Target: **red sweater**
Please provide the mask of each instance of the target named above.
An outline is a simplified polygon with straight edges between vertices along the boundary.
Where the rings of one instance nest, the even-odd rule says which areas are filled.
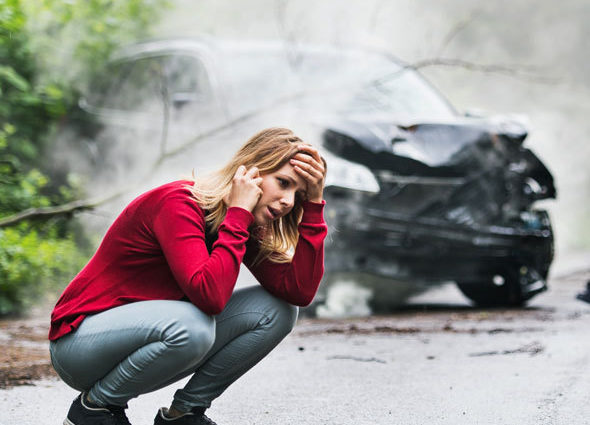
[[[257,243],[249,238],[249,226],[254,222],[250,211],[238,207],[229,208],[225,218],[218,230],[218,236],[209,254],[205,240],[205,223],[204,212],[190,196],[189,190],[184,187],[190,181],[176,181],[156,188],[139,196],[128,205],[110,227],[98,249],[89,262],[65,289],[52,312],[49,339],[54,340],[76,329],[86,316],[128,303],[146,300],[179,300],[186,297],[203,312],[212,315],[220,313],[231,296],[243,261],[263,287],[276,296],[292,304],[303,306],[309,304],[315,295],[323,273],[323,243],[327,230],[322,214],[323,204],[307,202],[303,204],[304,212],[299,228],[299,238],[292,261],[288,263],[275,263],[265,260],[256,265],[251,264],[257,253]]]

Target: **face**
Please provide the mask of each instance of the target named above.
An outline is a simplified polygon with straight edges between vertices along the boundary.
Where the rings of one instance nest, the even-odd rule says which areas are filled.
[[[262,175],[262,180],[260,187],[263,193],[253,211],[256,225],[263,226],[267,225],[271,222],[289,213],[292,209],[297,199],[305,199],[306,183],[304,179],[295,171],[292,165],[287,163],[282,167],[274,172]]]

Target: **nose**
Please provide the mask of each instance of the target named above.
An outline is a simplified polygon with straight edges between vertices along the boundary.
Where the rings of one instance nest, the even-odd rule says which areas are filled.
[[[295,192],[293,191],[289,191],[285,193],[284,193],[280,200],[280,205],[281,203],[282,208],[287,209],[289,210],[293,208],[295,200]]]

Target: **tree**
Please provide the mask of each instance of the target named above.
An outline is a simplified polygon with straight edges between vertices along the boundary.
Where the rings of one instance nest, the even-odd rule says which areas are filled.
[[[159,11],[169,4],[164,0],[78,0],[66,2],[58,0],[0,0],[0,221],[23,212],[64,205],[74,205],[83,194],[81,188],[75,184],[76,178],[68,173],[57,173],[43,160],[47,152],[52,149],[52,135],[61,119],[74,109],[74,103],[79,91],[117,45],[147,35],[151,23],[155,22]],[[70,214],[25,217],[0,227],[0,315],[22,311],[49,288],[60,287],[86,261],[88,246]]]

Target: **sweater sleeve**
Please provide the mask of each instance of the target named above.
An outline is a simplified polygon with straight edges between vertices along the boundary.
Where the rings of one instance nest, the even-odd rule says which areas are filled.
[[[168,264],[176,281],[189,300],[204,312],[211,315],[219,314],[223,310],[233,291],[246,248],[246,243],[249,237],[248,227],[253,221],[252,213],[240,208],[229,208],[225,218],[218,230],[218,238],[214,244],[210,255],[208,251],[205,240],[206,231],[204,214],[201,208],[192,200],[186,196],[176,195],[162,203],[154,220],[153,229]]]
[[[327,227],[323,219],[323,209],[325,202],[320,203],[303,202],[304,211],[302,219],[298,227],[299,237],[291,263],[276,263],[266,259],[257,264],[252,264],[259,250],[254,246],[248,250],[244,262],[262,286],[275,296],[295,305],[305,306],[311,303],[318,289],[324,270],[324,242],[327,232]],[[256,245],[255,241],[250,241],[249,244]]]

